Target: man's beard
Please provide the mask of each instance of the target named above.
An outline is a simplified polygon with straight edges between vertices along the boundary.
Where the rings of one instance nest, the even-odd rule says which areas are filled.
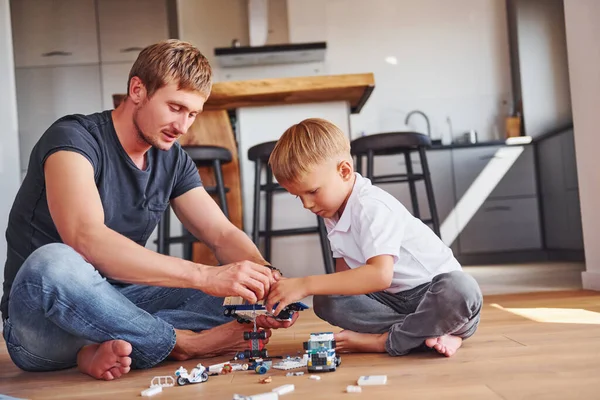
[[[147,100],[145,100],[135,111],[133,117],[133,123],[136,130],[138,136],[138,140],[160,150],[166,151],[167,149],[162,148],[162,144],[160,143],[159,139],[146,134],[140,127],[138,121],[138,116],[140,111],[145,107]]]

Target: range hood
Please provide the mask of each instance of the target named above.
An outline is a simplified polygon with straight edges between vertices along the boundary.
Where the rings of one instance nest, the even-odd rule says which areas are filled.
[[[214,48],[214,55],[220,67],[234,67],[253,66],[298,63],[321,62],[325,60],[326,42],[294,43],[272,44],[266,45],[268,33],[268,0],[248,0],[249,36],[250,46],[237,46]]]

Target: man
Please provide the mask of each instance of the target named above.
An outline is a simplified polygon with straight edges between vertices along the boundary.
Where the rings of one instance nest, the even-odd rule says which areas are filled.
[[[243,325],[223,317],[222,296],[239,295],[250,301],[264,298],[279,275],[271,271],[255,246],[245,234],[230,223],[202,186],[196,166],[175,140],[186,132],[202,109],[211,89],[211,69],[205,57],[189,43],[169,40],[148,47],[140,53],[130,72],[127,97],[117,109],[86,116],[78,115],[61,118],[47,130],[32,151],[28,171],[13,205],[6,234],[8,249],[1,309],[4,322],[4,336],[10,356],[17,366],[27,371],[46,371],[77,366],[81,371],[98,379],[112,380],[134,368],[149,368],[169,357],[180,360],[244,349]],[[169,202],[187,229],[212,249],[223,266],[217,267],[202,265],[153,252],[143,247]],[[267,330],[292,325],[261,317],[257,322]]]

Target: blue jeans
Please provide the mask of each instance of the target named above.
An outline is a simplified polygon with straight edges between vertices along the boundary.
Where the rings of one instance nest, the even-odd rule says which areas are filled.
[[[56,243],[41,247],[32,253],[23,264],[14,281],[10,294],[8,319],[4,323],[4,336],[10,357],[19,368],[28,371],[47,371],[75,367],[78,351],[85,345],[119,339],[129,342],[132,346],[132,368],[149,368],[164,360],[173,350],[176,340],[175,329],[193,330],[197,332],[215,327],[231,320],[223,315],[222,298],[214,297],[197,290],[136,285],[124,286],[108,282],[96,269],[69,246]]]

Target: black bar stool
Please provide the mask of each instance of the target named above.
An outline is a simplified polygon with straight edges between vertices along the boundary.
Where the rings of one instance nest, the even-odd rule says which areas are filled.
[[[205,190],[210,194],[217,194],[218,202],[225,216],[229,218],[226,194],[229,190],[225,185],[223,179],[222,165],[231,162],[232,158],[231,152],[226,148],[215,146],[205,146],[183,146],[183,148],[190,156],[195,163],[197,167],[212,167],[216,184],[215,186],[205,186]],[[184,228],[181,236],[170,236],[170,206],[168,206],[158,224],[157,241],[157,252],[166,255],[170,254],[170,244],[181,243],[184,245],[183,258],[187,260],[192,260],[192,244],[198,240]]]
[[[254,243],[258,246],[260,237],[265,237],[265,247],[264,256],[267,261],[271,262],[271,238],[277,236],[286,236],[317,233],[319,234],[320,241],[326,273],[332,273],[335,269],[333,262],[332,254],[327,237],[327,233],[323,219],[317,215],[317,227],[312,227],[272,230],[273,194],[277,192],[286,192],[286,190],[274,181],[273,173],[268,164],[269,158],[277,142],[278,141],[271,141],[251,147],[248,151],[248,158],[255,163],[254,199],[253,210],[253,221],[252,238]],[[260,231],[260,208],[261,192],[266,193],[265,227],[265,231]],[[262,185],[262,172],[264,166],[266,170],[266,183]]]
[[[367,157],[367,169],[365,177],[369,178],[373,184],[398,183],[405,182],[409,184],[413,215],[417,218],[421,219],[415,183],[420,180],[424,181],[431,218],[422,222],[432,225],[433,232],[440,236],[440,227],[429,168],[425,150],[431,146],[431,141],[428,136],[414,132],[391,132],[365,136],[351,141],[351,152],[356,158],[356,171],[362,175],[363,156]],[[374,156],[395,155],[403,153],[407,169],[405,174],[374,175]],[[411,157],[411,152],[418,152],[422,169],[422,174],[414,173]]]

